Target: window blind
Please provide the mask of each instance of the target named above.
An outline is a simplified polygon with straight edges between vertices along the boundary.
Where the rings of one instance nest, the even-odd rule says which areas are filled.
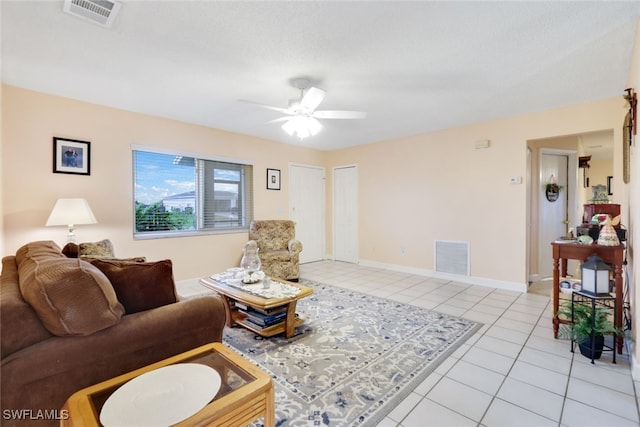
[[[214,232],[247,231],[253,216],[253,181],[251,165],[215,160],[198,158],[188,155],[133,149],[134,175],[134,236],[139,238],[152,237],[165,237],[170,235],[203,234]]]

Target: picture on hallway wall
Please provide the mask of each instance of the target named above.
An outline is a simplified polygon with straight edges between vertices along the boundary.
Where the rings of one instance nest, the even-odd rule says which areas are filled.
[[[274,190],[280,190],[280,172],[282,171],[275,169],[267,169],[267,189]]]
[[[90,175],[90,142],[63,138],[53,137],[53,173],[59,173],[83,175]]]

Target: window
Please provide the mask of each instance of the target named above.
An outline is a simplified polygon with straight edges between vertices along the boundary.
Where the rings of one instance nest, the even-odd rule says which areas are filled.
[[[139,238],[165,237],[224,232],[247,231],[253,216],[252,165],[165,152],[158,152],[134,147],[133,154],[134,188],[134,237]]]

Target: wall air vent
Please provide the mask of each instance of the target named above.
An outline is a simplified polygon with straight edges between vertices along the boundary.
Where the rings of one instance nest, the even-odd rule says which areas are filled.
[[[469,249],[470,245],[469,242],[435,240],[435,272],[469,276],[470,273],[469,268]]]
[[[67,13],[88,21],[95,23],[104,27],[110,28],[121,6],[119,2],[108,0],[64,0],[63,11]]]

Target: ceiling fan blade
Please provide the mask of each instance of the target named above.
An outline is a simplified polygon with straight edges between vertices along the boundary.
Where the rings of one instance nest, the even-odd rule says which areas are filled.
[[[248,103],[264,108],[280,112],[287,114],[292,114],[288,108],[285,108],[273,106],[252,101],[244,100],[241,99],[240,102]]]
[[[275,123],[284,121],[288,121],[294,118],[293,116],[285,116],[287,117],[282,117],[265,122],[268,123]]]
[[[315,110],[324,98],[326,93],[324,90],[314,87],[310,87],[306,92],[300,102],[299,106],[308,112],[311,112]]]
[[[367,114],[366,112],[355,111],[337,110],[322,110],[316,111],[311,116],[322,119],[359,119],[366,118]]]

